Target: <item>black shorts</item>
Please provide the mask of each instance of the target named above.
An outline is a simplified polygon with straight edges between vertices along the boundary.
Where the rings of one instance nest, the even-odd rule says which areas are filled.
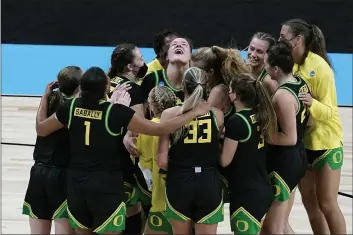
[[[225,167],[219,166],[219,168],[221,176],[221,182],[223,193],[223,202],[225,203],[229,203],[230,201],[229,196],[228,181],[230,173],[229,174],[230,168],[229,166]]]
[[[219,170],[216,166],[211,168],[202,168],[200,173],[195,173],[195,169],[191,168],[186,170],[184,169],[169,169],[166,184],[166,199],[167,203],[165,216],[169,219],[173,219],[185,221],[190,219],[198,223],[214,224],[223,221],[223,208],[221,183]]]
[[[143,206],[147,207],[151,206],[152,193],[153,192],[149,191],[146,181],[142,172],[138,165],[138,159],[136,159],[134,167],[134,174],[136,182],[136,188],[138,192],[139,196],[139,200],[142,204]]]
[[[236,185],[232,185],[234,192],[230,192],[230,214],[231,230],[237,232],[242,231],[242,227],[248,228],[247,232],[251,234],[256,234],[260,231],[261,225],[261,221],[271,206],[274,198],[272,188],[269,182],[252,182],[251,184],[244,186],[244,184]]]
[[[275,201],[287,201],[291,194],[305,174],[308,164],[306,151],[303,144],[297,146],[282,148],[284,147],[271,146],[268,153],[267,158],[267,165],[275,196]]]
[[[66,169],[47,166],[39,163],[36,163],[32,166],[30,174],[30,178],[27,190],[25,197],[23,208],[23,213],[32,217],[44,220],[50,220],[58,218],[67,218],[66,183]]]
[[[68,172],[68,183],[67,196],[69,216],[70,222],[73,228],[78,228],[85,229],[90,228],[94,229],[94,232],[101,233],[107,231],[119,231],[125,229],[125,221],[126,209],[124,201],[124,187],[123,178],[121,172],[92,171],[70,170]]]

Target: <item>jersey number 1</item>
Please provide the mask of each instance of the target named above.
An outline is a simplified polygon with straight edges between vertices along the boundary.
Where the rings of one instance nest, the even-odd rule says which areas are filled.
[[[307,107],[308,106],[304,105],[304,108],[301,114],[301,123],[303,123],[306,117]]]
[[[85,128],[85,145],[88,146],[90,145],[90,140],[89,142],[90,136],[90,128],[91,122],[87,121],[84,122]]]

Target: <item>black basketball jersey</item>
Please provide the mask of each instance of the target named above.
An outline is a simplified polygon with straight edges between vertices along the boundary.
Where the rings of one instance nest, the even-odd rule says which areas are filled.
[[[34,150],[33,154],[33,158],[35,162],[44,164],[50,166],[62,167],[64,168],[68,167],[70,159],[69,132],[65,127],[54,132],[47,136],[37,136]],[[64,98],[65,102],[66,101],[71,99]],[[49,117],[52,113],[48,113]]]
[[[127,78],[122,76],[118,76],[113,78],[112,78],[110,82],[111,82],[110,93],[109,91],[108,97],[110,98],[116,86],[122,84],[129,84],[131,87],[131,89],[127,91],[130,95],[131,98],[130,107],[139,104],[143,104],[144,102],[143,93],[142,95],[141,87],[136,83],[131,81]]]
[[[174,144],[172,136],[171,134],[171,146],[169,152],[169,167],[212,167],[217,165],[219,160],[219,130],[215,114],[212,111],[208,113],[195,119],[185,126],[184,133],[180,139]]]
[[[225,138],[227,138],[238,141],[238,145],[233,159],[229,166],[229,176],[228,183],[230,188],[233,189],[239,186],[249,186],[253,183],[258,182],[264,182],[269,183],[266,165],[266,155],[268,146],[260,132],[260,127],[253,109],[243,109],[232,116],[225,125]]]
[[[278,87],[277,91],[280,89],[285,89],[289,91],[296,99],[298,103],[298,110],[296,114],[297,137],[297,141],[296,145],[298,145],[302,140],[304,136],[305,129],[306,129],[309,117],[309,110],[307,106],[301,101],[300,101],[298,97],[299,93],[306,93],[304,92],[310,93],[309,87],[303,79],[299,77],[295,77],[297,80],[297,82],[288,82],[283,84]],[[281,131],[279,124],[278,125],[279,131]]]
[[[57,119],[68,127],[70,136],[71,156],[71,160],[70,167],[87,170],[120,170],[120,163],[122,155],[122,149],[118,142],[122,141],[121,134],[126,128],[134,114],[134,110],[119,104],[112,104],[103,100],[98,104],[88,108],[84,103],[81,97],[65,103],[56,113]]]
[[[172,90],[178,99],[178,104],[182,103],[184,100],[184,92],[180,89],[174,88],[170,82],[167,76],[166,70],[162,69],[164,70],[158,70],[151,73],[146,76],[143,80],[142,85],[141,83],[141,88],[143,92],[143,96],[146,101],[148,98],[149,92],[156,86],[165,86]]]

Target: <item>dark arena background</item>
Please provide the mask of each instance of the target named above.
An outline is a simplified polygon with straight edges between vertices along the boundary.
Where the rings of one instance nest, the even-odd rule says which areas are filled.
[[[36,134],[35,125],[35,118],[41,96],[47,83],[55,79],[60,69],[68,65],[77,65],[84,69],[97,65],[108,72],[111,53],[117,44],[125,42],[136,44],[141,50],[147,63],[155,58],[152,46],[154,35],[164,29],[168,29],[191,39],[194,47],[217,45],[241,49],[246,48],[252,35],[259,31],[267,32],[278,38],[282,22],[292,18],[301,18],[319,27],[325,35],[328,52],[334,68],[339,110],[344,129],[344,159],[338,201],[346,219],[348,235],[352,233],[352,136],[353,24],[353,0],[214,0],[164,0],[1,0],[2,28],[2,82],[1,86],[2,100],[2,228],[1,234],[29,234],[28,217],[21,215],[23,201],[28,182]],[[308,234],[312,233],[308,219],[298,192],[290,219],[291,224],[296,233]],[[219,224],[218,234],[230,234],[228,204],[225,208],[225,221]],[[246,58],[246,52],[242,50],[242,55]]]

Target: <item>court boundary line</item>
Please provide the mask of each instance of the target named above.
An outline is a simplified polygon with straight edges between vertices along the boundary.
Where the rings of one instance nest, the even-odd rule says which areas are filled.
[[[8,142],[1,142],[1,145],[6,145],[19,146],[34,147],[36,146],[33,144],[16,143]],[[351,198],[353,199],[353,195],[352,195],[345,193],[339,191],[338,194],[339,195],[346,197]]]
[[[13,94],[1,94],[2,97],[11,97],[26,98],[40,98],[43,96],[37,95],[19,95],[15,94],[17,95]],[[338,107],[347,108],[353,108],[353,104],[351,105],[338,105]]]

